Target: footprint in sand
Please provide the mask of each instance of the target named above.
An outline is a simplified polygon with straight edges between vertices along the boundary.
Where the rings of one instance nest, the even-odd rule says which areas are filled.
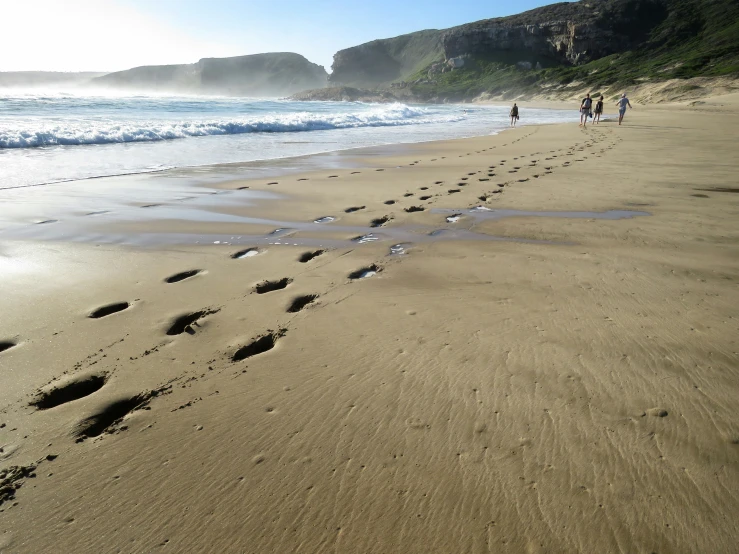
[[[448,192],[448,194],[452,194],[461,192],[460,189],[450,189],[446,192]]]
[[[165,281],[167,283],[176,283],[190,278],[202,272],[202,270],[194,269],[195,270],[190,270],[182,272],[176,274],[166,278]]]
[[[356,212],[362,210],[366,208],[366,206],[353,206],[355,207],[350,207],[344,210],[346,214],[347,213],[351,213]]]
[[[405,193],[404,196],[405,197],[410,197],[414,195],[414,193],[410,193],[409,191],[409,193]]]
[[[433,184],[438,185],[440,185],[444,183],[444,181],[437,181]]]
[[[258,294],[263,294],[275,291],[285,289],[291,282],[292,284],[292,279],[287,277],[277,280],[270,281],[268,280],[258,284],[255,287],[255,292]]]
[[[277,182],[267,182],[269,183],[265,183],[269,186],[273,185],[277,185],[279,183]]]
[[[359,174],[362,172],[356,171],[355,172],[351,172],[351,175]]]
[[[331,221],[335,221],[336,218],[332,216],[323,216],[314,220],[313,223],[319,224],[333,222]]]
[[[256,338],[246,345],[236,350],[231,359],[234,363],[266,352],[273,349],[281,338],[287,333],[287,329],[281,329],[275,332],[270,330],[266,333]]]
[[[192,335],[196,333],[192,326],[199,326],[198,323],[201,319],[208,315],[215,314],[218,310],[202,310],[194,312],[181,315],[175,318],[171,323],[166,333],[168,336],[174,336],[186,333]]]
[[[326,251],[322,250],[314,250],[316,251],[311,251],[303,253],[297,260],[301,263],[306,263],[321,255]]]
[[[429,187],[427,187],[423,186],[425,187],[420,187],[419,191],[420,190],[428,190]]]
[[[244,250],[239,251],[231,255],[231,258],[235,259],[239,259],[251,257],[256,256],[263,252],[262,250],[256,247],[251,247]]]
[[[432,195],[425,195],[427,196],[423,196],[419,197],[419,200],[426,201],[424,200],[428,200],[432,198]]]
[[[110,402],[105,405],[92,415],[80,422],[75,433],[78,443],[88,438],[98,437],[104,433],[110,432],[114,425],[118,423],[131,412],[144,408],[152,398],[157,396],[167,390],[171,390],[171,386],[165,389],[161,389],[123,398]]]
[[[314,303],[318,296],[317,294],[311,294],[309,295],[305,295],[294,298],[287,310],[288,313],[296,313],[302,310],[312,303]]]
[[[83,374],[43,388],[39,390],[31,401],[30,405],[40,410],[45,410],[86,397],[101,389],[108,380],[108,375],[104,373],[96,373],[94,374]]]
[[[336,175],[332,175],[328,176],[328,178],[337,178],[340,176]]]
[[[396,201],[394,200],[388,200],[383,203],[386,205],[392,205],[396,203]]]
[[[356,280],[368,278],[373,276],[382,271],[382,268],[375,264],[371,264],[371,265],[357,270],[349,274],[348,278],[351,280]]]
[[[488,181],[491,179],[487,178],[479,178],[478,180],[482,182]]]
[[[385,216],[371,220],[370,225],[370,227],[374,228],[381,227],[388,223],[392,219],[390,216],[386,215]]]
[[[425,210],[425,208],[421,206],[411,206],[406,208],[403,210],[409,213],[417,212],[420,212]]]
[[[17,346],[17,342],[10,340],[0,340],[0,353],[4,352],[16,346]]]
[[[131,304],[128,302],[117,302],[100,307],[91,312],[88,317],[93,319],[97,319],[105,317],[119,312],[125,310],[130,307]]]
[[[307,181],[310,179],[306,178],[301,178],[297,179],[297,181]]]

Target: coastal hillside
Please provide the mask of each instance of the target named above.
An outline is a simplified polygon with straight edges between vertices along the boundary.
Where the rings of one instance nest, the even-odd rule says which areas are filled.
[[[678,92],[701,96],[700,78],[739,77],[739,3],[734,0],[582,0],[578,2],[553,4],[512,16],[480,21],[440,31],[422,31],[428,48],[418,48],[418,33],[377,41],[340,51],[334,56],[332,84],[383,88],[406,89],[419,100],[442,101],[467,100],[479,97],[515,98],[519,95],[565,97],[584,88],[616,91],[622,88],[678,80],[672,87]]]
[[[144,66],[105,75],[92,80],[91,85],[123,89],[158,92],[252,96],[275,96],[291,94],[301,90],[326,86],[327,74],[323,67],[312,63],[302,56],[294,53],[266,53],[253,55],[224,58],[205,58],[193,64],[154,66]]]
[[[39,87],[79,85],[86,83],[90,80],[105,74],[101,72],[60,72],[38,71],[17,71],[15,72],[0,72],[0,88],[32,88]]]

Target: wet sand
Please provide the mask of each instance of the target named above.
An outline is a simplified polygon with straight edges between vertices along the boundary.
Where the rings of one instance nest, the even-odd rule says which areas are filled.
[[[733,552],[739,531],[734,515],[739,509],[739,295],[738,100],[729,95],[695,107],[641,108],[630,111],[622,128],[610,121],[580,130],[575,112],[572,125],[524,127],[495,136],[402,147],[399,155],[374,156],[344,165],[214,185],[165,188],[127,200],[59,185],[54,200],[27,196],[6,197],[0,239],[0,477],[0,552],[588,552]]]

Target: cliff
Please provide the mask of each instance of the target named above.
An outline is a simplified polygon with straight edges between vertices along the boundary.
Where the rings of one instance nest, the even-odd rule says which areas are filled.
[[[641,82],[711,76],[739,75],[739,3],[735,0],[582,0],[578,2],[552,4],[513,16],[484,20],[439,31],[422,31],[427,47],[418,48],[418,33],[376,41],[338,52],[334,57],[332,83],[369,87],[408,88],[413,95],[433,101],[467,100],[482,95],[513,97],[519,94],[554,93],[575,83],[582,88],[604,89],[634,85]]]
[[[294,53],[268,53],[226,58],[204,58],[194,64],[155,66],[144,66],[105,75],[92,80],[91,85],[121,89],[156,92],[250,96],[283,96],[305,89],[323,87],[326,83],[327,75],[323,67],[312,63],[302,56]]]
[[[437,30],[425,30],[393,38],[377,40],[337,52],[334,56],[332,71],[329,82],[336,85],[345,85],[359,87],[373,87],[401,79],[422,69],[443,55],[442,42],[442,32]]]

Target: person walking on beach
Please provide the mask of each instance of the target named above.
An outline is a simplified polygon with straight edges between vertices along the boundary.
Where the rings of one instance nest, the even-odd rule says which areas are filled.
[[[599,121],[601,116],[603,112],[604,104],[604,97],[601,95],[598,101],[596,102],[594,114],[594,124],[599,124]]]
[[[626,112],[627,106],[633,109],[625,93],[623,93],[617,104],[619,111],[619,117],[618,124],[621,125],[623,119]]]
[[[588,93],[581,103],[580,110],[581,115],[580,120],[580,126],[586,126],[587,121],[591,111],[592,105],[592,100],[589,93]]]
[[[514,101],[514,104],[510,112],[511,121],[510,126],[515,128],[516,124],[516,123],[519,118],[519,110],[517,105]]]

